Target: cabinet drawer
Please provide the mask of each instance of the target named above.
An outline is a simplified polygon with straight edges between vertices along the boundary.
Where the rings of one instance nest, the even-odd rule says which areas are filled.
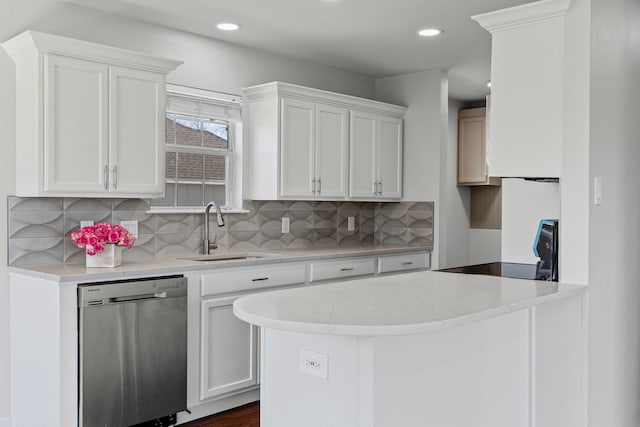
[[[363,259],[350,259],[331,262],[323,262],[311,264],[310,269],[310,282],[325,280],[373,274],[375,270],[374,263],[375,265],[374,258],[367,258]]]
[[[263,266],[256,268],[232,271],[226,271],[204,274],[201,277],[201,296],[223,293],[250,290],[296,284],[300,284],[305,282],[305,264],[290,266],[280,266],[276,267],[270,266]]]
[[[378,263],[378,273],[382,273],[407,270],[421,269],[430,268],[430,254],[426,252],[421,253],[416,253],[396,255],[386,256],[380,257]]]

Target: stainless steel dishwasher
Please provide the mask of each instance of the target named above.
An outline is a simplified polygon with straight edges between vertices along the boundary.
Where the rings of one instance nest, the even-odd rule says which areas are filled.
[[[79,419],[81,427],[123,427],[163,418],[186,409],[187,385],[187,322],[186,279],[180,275],[145,279],[96,283],[80,285],[78,289],[79,324]]]

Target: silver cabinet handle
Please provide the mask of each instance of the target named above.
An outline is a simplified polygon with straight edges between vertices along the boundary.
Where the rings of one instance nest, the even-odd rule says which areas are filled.
[[[318,186],[317,193],[319,196],[321,193],[321,178],[318,178],[317,181]]]
[[[316,192],[316,180],[314,177],[312,180],[312,192],[315,196]]]
[[[402,262],[402,265],[404,265],[408,266],[413,264],[413,261],[409,261],[407,262]]]
[[[116,164],[113,168],[113,188],[116,189],[117,189],[117,166]]]
[[[109,178],[108,169],[108,165],[105,165],[103,169],[103,173],[104,185],[105,190],[108,190],[109,182],[108,184]]]
[[[348,271],[352,271],[355,269],[352,267],[350,268],[341,268],[341,271],[344,272]]]
[[[270,279],[267,277],[260,277],[262,278],[256,278],[252,279],[251,278],[252,282],[265,281]]]
[[[382,182],[380,179],[379,183],[379,187],[378,194],[380,196],[382,196]]]

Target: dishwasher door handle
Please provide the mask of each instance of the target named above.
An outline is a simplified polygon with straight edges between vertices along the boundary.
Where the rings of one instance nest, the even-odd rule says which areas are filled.
[[[109,302],[116,303],[122,302],[137,301],[143,300],[158,299],[167,298],[167,292],[158,292],[156,293],[137,295],[118,297],[109,298]]]

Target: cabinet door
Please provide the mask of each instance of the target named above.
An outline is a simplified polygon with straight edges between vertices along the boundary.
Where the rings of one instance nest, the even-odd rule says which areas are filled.
[[[348,114],[346,109],[322,104],[316,104],[316,151],[315,159],[316,181],[316,196],[321,197],[346,197],[347,177],[348,139]]]
[[[43,192],[88,193],[101,193],[107,191],[105,169],[108,165],[108,67],[104,64],[49,54],[46,58],[46,66],[44,102],[45,129],[44,138],[44,175]],[[33,170],[25,171],[18,170],[18,174],[23,173],[33,174]]]
[[[376,115],[369,113],[355,110],[351,110],[350,115],[350,148],[349,163],[350,167],[349,174],[349,196],[353,198],[366,198],[370,199],[376,197],[376,159],[375,155],[377,134]]]
[[[280,195],[284,197],[296,197],[307,198],[314,197],[315,193],[314,148],[315,107],[314,103],[296,99],[282,98],[281,103],[281,178]]]
[[[485,108],[479,109],[476,116],[472,110],[464,110],[459,113],[458,140],[458,184],[464,184],[483,183],[487,181],[486,172],[486,145],[485,141],[486,131]]]
[[[201,345],[200,396],[201,400],[210,398],[257,385],[257,332],[258,328],[240,320],[233,314],[232,303],[237,297],[233,296],[206,300],[201,302]]]
[[[110,67],[109,129],[110,167],[110,191],[119,193],[149,196],[162,196],[164,192],[164,134],[165,112],[164,75],[151,72],[136,70],[120,67]]]
[[[400,199],[402,196],[402,173],[403,155],[402,150],[403,144],[402,119],[391,117],[379,116],[378,122],[379,130],[379,138],[376,153],[378,157],[378,194],[380,198],[395,199]]]

